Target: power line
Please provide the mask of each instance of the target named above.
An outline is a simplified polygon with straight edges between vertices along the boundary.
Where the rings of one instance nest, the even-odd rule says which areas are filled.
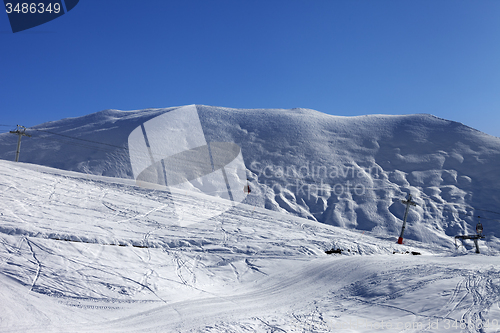
[[[139,151],[136,149],[132,149],[107,143],[97,141],[93,140],[84,139],[62,134],[49,131],[36,129],[31,129],[33,130],[50,134],[62,137],[79,141],[83,141],[85,143],[76,143],[69,141],[64,141],[60,139],[52,138],[49,136],[38,136],[37,138],[47,139],[51,140],[60,141],[64,143],[76,146],[92,149],[99,151],[113,153],[126,156],[128,157],[130,151]],[[176,158],[192,164],[190,165],[197,165],[202,166],[206,162],[196,159],[189,159],[184,157],[182,158],[178,156]],[[155,154],[156,159],[161,159],[164,157],[157,154]],[[108,147],[96,146],[90,144],[97,144],[106,146]],[[111,149],[107,147],[115,148],[116,149]]]
[[[47,136],[36,136],[36,138],[44,139],[61,142],[65,144],[91,149],[103,152],[107,152],[121,155],[128,156],[130,150],[125,147],[98,141],[74,137],[72,136],[45,130],[32,128],[30,130],[42,132],[72,140],[83,141],[79,143]],[[303,185],[311,185],[315,184],[325,186],[334,186],[339,184],[324,183],[322,178],[321,181],[314,180],[315,176],[304,176],[306,177],[293,176],[283,173],[283,177],[278,177],[278,179],[291,179],[300,180]],[[490,211],[492,210],[478,209],[470,206],[454,203],[443,203],[437,202],[429,196],[419,191],[420,196],[425,197],[430,200],[432,200],[432,203],[438,205],[460,205],[462,208],[477,211],[482,211],[500,215],[500,212]],[[401,190],[401,187],[395,184],[390,183],[379,187],[367,187],[360,183],[356,184],[351,184],[353,188],[358,185],[363,186],[363,190],[375,190],[388,189]],[[440,209],[466,216],[473,217],[473,215],[470,215],[451,210],[445,207]],[[191,159],[181,158],[183,160],[190,163],[197,162],[201,163],[201,161]],[[381,199],[379,196],[363,195],[363,197],[368,198]],[[483,219],[500,221],[499,220],[482,217]],[[24,129],[23,132],[25,132],[27,128],[20,126]],[[371,181],[377,181],[377,179],[371,179]],[[0,125],[6,127],[11,125]],[[14,131],[11,131],[11,133],[18,133]],[[102,145],[98,146],[92,144]],[[111,149],[107,147],[115,148]]]
[[[114,150],[109,149],[105,147],[103,147],[95,146],[83,143],[73,142],[63,139],[47,136],[35,136],[35,138],[42,139],[59,142],[64,144],[81,147],[95,150],[105,152],[114,152],[122,154],[127,154],[124,152],[117,152]]]
[[[67,135],[62,134],[44,130],[36,129],[31,129],[29,130],[33,130],[47,133],[64,137],[76,140],[84,141],[86,142],[109,146],[114,148],[123,149],[127,149],[125,148],[120,146],[114,145],[107,143],[90,140],[86,139],[78,138]]]

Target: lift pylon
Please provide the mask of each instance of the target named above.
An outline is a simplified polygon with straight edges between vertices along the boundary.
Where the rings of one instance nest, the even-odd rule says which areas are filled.
[[[18,162],[19,160],[20,151],[21,141],[22,136],[32,137],[29,134],[25,133],[26,129],[26,127],[19,125],[17,125],[16,130],[12,131],[10,131],[10,133],[19,135],[18,136],[18,138],[17,147],[15,161]]]

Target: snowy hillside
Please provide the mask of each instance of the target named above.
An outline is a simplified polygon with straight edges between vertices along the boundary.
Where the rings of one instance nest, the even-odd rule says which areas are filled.
[[[480,242],[482,254],[475,254],[469,249],[447,249],[439,244],[431,245],[408,240],[406,245],[395,244],[397,236],[387,237],[368,232],[353,231],[245,204],[240,204],[218,216],[187,227],[179,227],[168,192],[139,188],[130,180],[88,175],[29,164],[0,161],[0,296],[0,332],[7,332],[360,332],[499,332],[500,273],[496,251],[486,242]],[[183,205],[219,204],[213,197],[185,195]],[[342,249],[340,254],[326,255],[324,249]]]
[[[326,224],[391,236],[398,236],[404,213],[404,205],[399,202],[411,193],[419,206],[410,210],[405,238],[451,247],[455,235],[473,232],[478,219],[474,216],[481,216],[488,242],[494,247],[500,248],[500,215],[493,212],[500,212],[500,178],[497,170],[500,165],[500,139],[490,136],[458,123],[434,117],[430,115],[339,117],[303,109],[281,110],[248,110],[203,106],[196,106],[207,142],[234,142],[241,147],[252,190],[245,203],[318,221]],[[128,111],[107,110],[78,118],[66,119],[39,125],[27,131],[34,137],[23,139],[21,161],[63,169],[113,177],[133,178],[127,146],[127,140],[130,133],[144,122],[177,108]],[[16,138],[13,134],[2,134],[0,138],[0,158],[8,160],[14,159]]]

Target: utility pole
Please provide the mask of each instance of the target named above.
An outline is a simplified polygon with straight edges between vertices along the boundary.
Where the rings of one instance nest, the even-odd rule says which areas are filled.
[[[19,135],[18,136],[18,139],[16,155],[15,161],[18,162],[19,160],[20,148],[21,144],[21,140],[22,136],[32,137],[31,136],[31,135],[25,133],[26,129],[26,127],[19,125],[17,125],[17,127],[15,131],[10,131],[10,133]]]
[[[416,203],[412,201],[412,197],[411,194],[408,194],[408,199],[406,200],[402,200],[402,204],[406,204],[406,208],[404,218],[402,227],[400,235],[397,242],[399,244],[403,244],[403,236],[406,226],[407,215],[408,215],[410,205],[414,206],[418,205]]]

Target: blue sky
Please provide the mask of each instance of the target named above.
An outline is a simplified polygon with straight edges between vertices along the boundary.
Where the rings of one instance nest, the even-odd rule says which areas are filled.
[[[395,114],[429,113],[443,118],[458,121],[500,138],[500,1],[424,0],[415,1],[357,0],[197,0],[167,1],[81,0],[73,10],[57,19],[29,30],[12,34],[6,14],[0,14],[0,111],[0,124],[32,126],[43,122],[84,115],[106,109],[128,110],[196,104],[241,108],[309,108],[334,115]],[[1,127],[2,132],[11,128]]]

